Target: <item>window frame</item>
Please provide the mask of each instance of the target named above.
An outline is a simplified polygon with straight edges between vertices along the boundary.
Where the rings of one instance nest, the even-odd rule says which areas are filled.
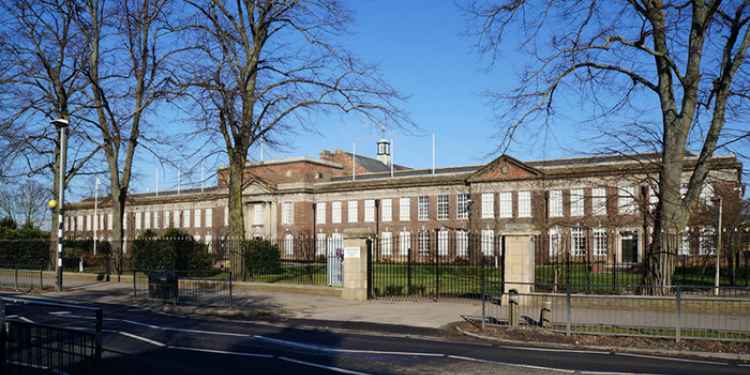
[[[584,216],[585,212],[585,193],[583,188],[576,188],[570,190],[570,217],[580,217]]]
[[[364,222],[367,223],[371,223],[375,222],[376,213],[375,206],[375,200],[373,199],[368,199],[364,200]]]
[[[562,190],[549,190],[549,217],[553,217],[556,218],[564,216],[563,201],[563,194]]]
[[[347,223],[353,224],[358,223],[358,200],[348,200],[347,203]],[[353,215],[351,214],[354,213]]]
[[[469,215],[469,206],[470,194],[463,192],[456,195],[456,219],[468,219]]]
[[[399,221],[406,222],[410,221],[411,203],[411,198],[409,197],[404,197],[399,199]]]
[[[495,218],[494,197],[494,193],[481,193],[481,219],[491,219]]]
[[[386,199],[381,199],[381,221],[384,222],[391,222],[392,220],[392,201],[391,197]]]
[[[513,196],[512,192],[508,191],[498,193],[499,209],[499,218],[513,218]]]
[[[342,222],[343,217],[342,216],[343,212],[342,201],[334,201],[331,203],[332,211],[332,221],[331,219],[332,224],[341,224]]]

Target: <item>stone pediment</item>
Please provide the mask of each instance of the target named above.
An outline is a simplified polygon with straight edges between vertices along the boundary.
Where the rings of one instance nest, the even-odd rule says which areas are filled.
[[[517,180],[541,177],[544,174],[539,170],[529,166],[518,160],[507,155],[501,155],[501,156],[487,164],[468,177],[467,181],[472,182],[483,182],[500,181]]]
[[[249,195],[264,194],[273,193],[275,190],[275,186],[259,178],[252,178],[251,176],[251,180],[245,182],[245,186],[243,190],[243,195]]]

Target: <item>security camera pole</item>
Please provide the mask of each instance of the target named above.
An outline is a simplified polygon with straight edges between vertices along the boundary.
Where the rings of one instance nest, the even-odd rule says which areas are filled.
[[[50,208],[57,207],[58,219],[58,235],[57,268],[57,274],[56,287],[57,291],[62,291],[63,287],[63,250],[64,228],[63,208],[64,203],[65,178],[67,143],[67,134],[68,120],[64,119],[57,119],[51,122],[60,131],[59,138],[60,149],[59,152],[59,164],[58,197],[58,202],[50,202]]]

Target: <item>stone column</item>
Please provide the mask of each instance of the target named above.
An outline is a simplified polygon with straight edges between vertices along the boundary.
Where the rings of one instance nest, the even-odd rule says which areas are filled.
[[[535,279],[535,256],[534,233],[505,233],[505,257],[504,261],[505,265],[504,274],[505,286],[504,291],[506,294],[509,290],[514,289],[519,293],[528,293],[533,292],[533,286]]]
[[[367,300],[367,290],[368,286],[367,273],[367,239],[359,237],[352,237],[344,239],[343,283],[343,288],[342,297],[348,300],[363,301]]]

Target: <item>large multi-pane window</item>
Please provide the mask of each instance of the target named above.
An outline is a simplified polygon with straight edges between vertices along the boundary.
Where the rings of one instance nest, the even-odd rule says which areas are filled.
[[[400,200],[399,213],[399,220],[402,221],[409,221],[410,219],[410,198],[401,198]]]
[[[399,245],[400,255],[405,256],[409,254],[409,250],[411,246],[410,232],[406,231],[401,231],[399,235]]]
[[[282,205],[282,224],[286,225],[290,225],[293,224],[293,219],[294,215],[293,208],[293,203],[291,202],[283,202]]]
[[[294,238],[292,234],[288,233],[285,235],[284,242],[284,247],[285,255],[290,256],[294,255]]]
[[[705,183],[702,187],[699,197],[699,199],[702,205],[706,206],[710,206],[713,205],[712,200],[714,193],[712,185],[708,183]]]
[[[386,222],[391,222],[392,220],[392,200],[390,199],[382,199],[381,202],[381,221]]]
[[[332,205],[332,223],[335,224],[340,224],[342,221],[342,202],[340,201],[333,201],[331,207]]]
[[[518,218],[528,218],[532,216],[531,203],[531,193],[528,191],[522,191],[518,193]]]
[[[481,230],[481,248],[483,255],[488,256],[492,256],[494,253],[494,230]]]
[[[439,194],[437,197],[437,220],[447,220],[449,217],[449,196],[446,194]]]
[[[167,228],[172,227],[171,220],[171,211],[165,211],[164,214],[164,220],[163,224],[164,228]],[[111,229],[111,219],[110,222],[110,228],[108,229]]]
[[[571,228],[571,255],[576,256],[584,256],[586,248],[585,243],[585,232],[581,227]]]
[[[456,255],[460,257],[464,257],[468,256],[468,235],[467,231],[463,230],[459,230],[455,232],[456,240]]]
[[[162,228],[160,224],[160,211],[154,211],[153,214],[153,227],[157,229],[158,229]],[[207,218],[211,217],[209,215],[212,210],[213,209],[208,209],[207,212]],[[104,226],[104,216],[102,216],[102,229]],[[207,223],[209,226],[211,225],[209,219],[207,219]]]
[[[375,221],[375,200],[370,199],[364,201],[364,221],[368,223],[371,223]]]
[[[681,236],[680,247],[679,245],[678,255],[690,255],[690,237],[689,228],[686,227],[684,231],[682,232]]]
[[[189,228],[190,226],[190,210],[186,209],[182,211],[182,227],[185,228]]]
[[[381,235],[381,255],[385,256],[389,256],[392,255],[392,233],[390,232],[383,232]]]
[[[429,254],[429,246],[430,248],[429,239],[429,234],[430,233],[425,230],[421,230],[423,231],[418,232],[418,247],[419,255],[424,256],[430,255]]]
[[[592,188],[592,214],[596,216],[601,216],[607,214],[607,196],[605,188],[600,187],[598,188]]]
[[[563,217],[563,204],[562,191],[558,190],[549,191],[549,217]]]
[[[358,201],[354,200],[350,200],[352,201],[348,201],[348,205],[347,214],[348,223],[357,223],[358,221]]]
[[[500,192],[499,195],[499,216],[502,218],[513,218],[512,199],[512,192]]]
[[[205,226],[209,228],[213,228],[213,208],[207,208],[205,211]],[[257,209],[257,204],[256,206],[256,211]]]
[[[264,225],[265,221],[265,205],[263,204],[256,204],[254,205],[253,216],[253,224],[256,225]]]
[[[229,225],[229,208],[230,207],[226,206],[224,208],[224,225],[225,227]]]
[[[486,219],[487,218],[494,218],[494,193],[483,193],[481,196],[481,217]]]
[[[316,234],[316,256],[322,256],[326,254],[327,238],[326,234],[321,232]]]
[[[593,231],[593,256],[606,256],[608,252],[608,233],[606,228],[595,228]]]
[[[631,214],[635,213],[635,196],[636,190],[634,185],[623,186],[618,189],[619,193],[618,200],[618,213],[622,215]]]
[[[202,227],[201,214],[201,210],[199,209],[195,209],[194,212],[194,227],[196,228],[200,228]]]
[[[658,192],[655,190],[653,186],[649,186],[648,189],[649,198],[648,196],[649,206],[649,211],[653,211],[657,207],[659,200]]]
[[[716,234],[713,227],[709,226],[701,228],[699,236],[699,255],[714,255],[716,248]]]
[[[135,229],[137,230],[141,230],[142,228],[142,213],[140,212],[136,212],[135,215]],[[88,216],[86,216],[86,228],[89,228],[89,225]]]
[[[572,189],[570,192],[570,216],[575,217],[579,217],[584,215],[584,189]]]
[[[144,229],[151,229],[151,212],[147,211],[145,212],[144,213]],[[98,218],[99,220],[99,218],[97,214],[97,226],[94,228],[99,228]]]
[[[457,196],[457,210],[456,215],[457,219],[467,219],[469,215],[469,193],[459,193]]]
[[[113,228],[113,214],[111,213],[110,212],[107,216],[107,228],[108,230],[112,230]]]
[[[548,249],[550,257],[556,257],[560,255],[561,237],[559,230],[555,228],[550,230],[548,235],[549,239],[548,243],[549,247]]]
[[[316,211],[316,224],[325,224],[326,222],[326,203],[324,202],[318,202],[315,207]]]
[[[76,231],[82,231],[83,229],[83,216],[79,215],[76,219]]]
[[[418,220],[421,221],[429,220],[429,197],[427,196],[419,196],[418,199]]]
[[[438,244],[437,254],[440,256],[447,256],[448,254],[448,231],[446,230],[441,230],[439,231],[438,232],[438,241],[437,246]]]

